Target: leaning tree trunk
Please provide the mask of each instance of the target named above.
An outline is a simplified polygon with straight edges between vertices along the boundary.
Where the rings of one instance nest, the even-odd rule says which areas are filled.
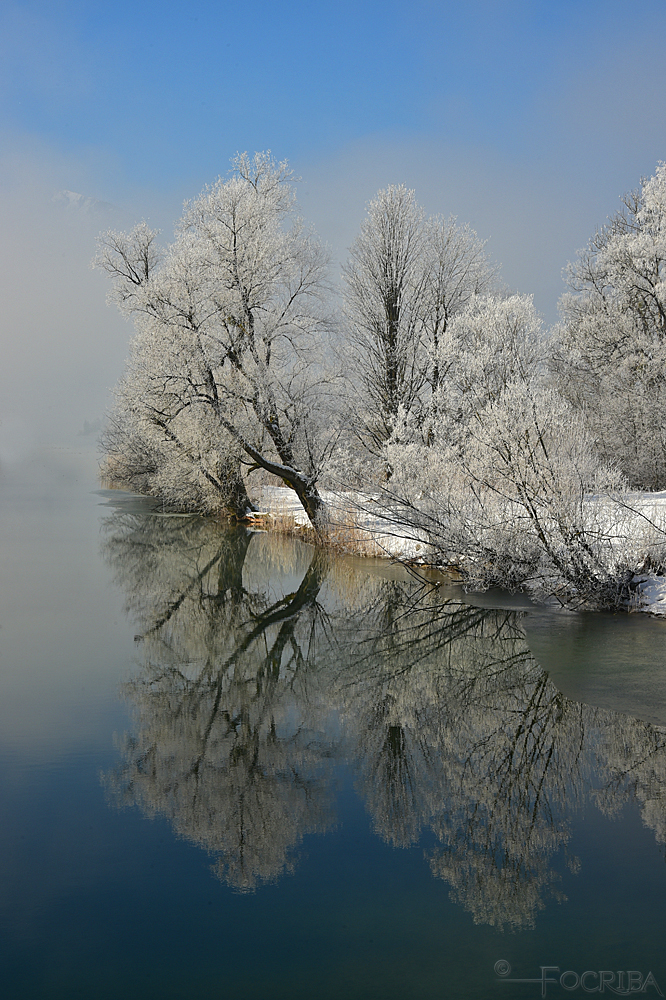
[[[313,528],[318,532],[325,520],[326,506],[317,489],[316,484],[306,477],[303,473],[289,465],[278,464],[266,458],[248,443],[244,441],[243,448],[255,463],[266,471],[282,479],[286,486],[294,491],[304,508]]]

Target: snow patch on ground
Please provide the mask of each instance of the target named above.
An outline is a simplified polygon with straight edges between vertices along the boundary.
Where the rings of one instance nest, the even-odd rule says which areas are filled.
[[[380,517],[372,508],[378,504],[379,496],[351,491],[321,491],[320,495],[327,505],[331,523],[330,527],[333,541],[338,541],[340,547],[363,554],[423,563],[430,561],[432,553],[425,533],[416,528],[398,522],[392,523],[385,515]],[[299,527],[309,528],[309,519],[295,493],[289,488],[266,486],[262,490],[259,512],[249,519],[259,523],[267,517],[278,523],[282,519],[288,520]]]
[[[648,612],[657,615],[666,616],[666,577],[645,574],[634,576],[634,582],[637,586],[637,592],[639,596],[639,610]]]
[[[650,534],[653,539],[657,528],[657,539],[662,532],[666,542],[666,491],[652,493],[648,492],[631,494],[627,505],[620,518],[609,517],[608,529],[615,539],[613,547],[619,558],[625,553],[630,553],[634,557],[643,549],[645,556],[649,556]],[[645,572],[634,575],[632,582],[636,589],[636,610],[666,617],[666,577],[655,573]]]

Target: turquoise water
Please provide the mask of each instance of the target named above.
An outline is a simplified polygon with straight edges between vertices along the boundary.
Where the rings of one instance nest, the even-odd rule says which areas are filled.
[[[664,624],[643,617],[556,615],[495,594],[476,602],[445,583],[433,589],[398,567],[326,555],[298,542],[170,514],[126,494],[97,492],[91,456],[69,451],[1,471],[0,656],[0,983],[9,998],[436,998],[512,998],[636,990],[648,980],[646,996],[666,990],[663,901],[666,897],[666,699]]]

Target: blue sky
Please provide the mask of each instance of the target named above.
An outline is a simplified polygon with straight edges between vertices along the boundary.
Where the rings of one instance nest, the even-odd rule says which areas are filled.
[[[664,0],[509,2],[403,2],[277,3],[125,2],[5,2],[0,17],[0,114],[4,134],[36,137],[63,154],[98,160],[96,181],[113,191],[138,184],[168,190],[175,184],[197,185],[219,172],[238,148],[270,148],[294,160],[324,157],[368,136],[391,136],[401,142],[435,140],[493,149],[512,160],[537,164],[546,153],[590,155],[589,146],[601,140],[604,153],[625,154],[632,166],[629,144],[647,153],[653,145],[648,134],[610,134],[614,123],[624,129],[651,123],[656,136],[664,125],[662,57],[666,16]]]
[[[48,270],[41,288],[57,286],[67,307],[80,294],[79,316],[62,315],[47,339],[41,327],[47,306],[20,314],[32,351],[43,343],[51,362],[76,358],[78,384],[98,386],[86,396],[87,416],[95,416],[103,390],[117,378],[129,332],[108,316],[95,318],[104,296],[96,277],[74,273],[91,255],[92,229],[59,222],[48,205],[53,192],[66,188],[117,205],[124,225],[144,216],[169,231],[183,201],[226,170],[235,151],[267,149],[289,160],[301,177],[301,207],[340,260],[357,231],[367,201],[385,183],[408,183],[428,211],[456,215],[488,239],[509,288],[532,293],[547,322],[555,321],[563,265],[618,205],[618,197],[666,157],[666,0],[534,0],[530,2],[350,2],[160,3],[4,0],[0,13],[0,195],[12,294],[25,278],[26,300],[33,299],[40,266]],[[1,332],[8,356],[20,359],[13,314]],[[52,266],[57,253],[42,249],[42,263],[36,264],[34,246],[68,248],[68,267]],[[94,322],[100,332],[96,345],[86,340],[85,329]]]

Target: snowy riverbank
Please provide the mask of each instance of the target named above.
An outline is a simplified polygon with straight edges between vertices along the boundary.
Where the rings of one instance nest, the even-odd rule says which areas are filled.
[[[380,497],[352,492],[325,492],[321,495],[330,508],[333,525],[333,540],[337,538],[340,547],[361,554],[428,564],[432,553],[426,534],[418,529],[397,521],[393,522],[374,510]],[[621,508],[605,505],[607,512],[602,520],[613,538],[613,548],[619,560],[627,551],[636,552],[647,527],[653,523],[666,532],[666,490],[658,493],[632,494],[631,504]],[[251,519],[258,523],[288,524],[301,528],[309,528],[308,518],[295,493],[286,487],[264,486],[260,501],[261,511]],[[645,572],[635,574],[632,582],[636,596],[635,610],[666,617],[666,576]]]

